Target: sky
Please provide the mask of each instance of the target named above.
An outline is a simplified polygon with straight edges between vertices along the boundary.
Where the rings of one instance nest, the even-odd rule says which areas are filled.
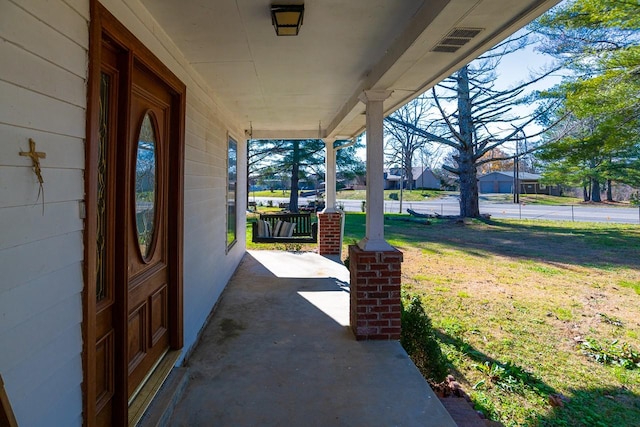
[[[531,75],[551,65],[553,58],[549,56],[536,51],[536,45],[530,45],[523,49],[504,56],[496,70],[497,75],[496,86],[497,89],[505,89],[530,80]],[[548,89],[561,81],[561,77],[557,74],[546,78],[535,84],[530,86],[528,91]],[[531,106],[521,105],[513,108],[512,113],[516,116],[527,117],[531,115],[536,106]],[[532,122],[527,128],[527,134],[533,134],[540,131],[541,127]],[[504,151],[511,152],[515,150],[515,145],[511,145],[505,144]],[[445,156],[441,154],[440,158],[443,159]],[[524,28],[521,32],[526,31]],[[416,160],[420,157],[417,155]],[[451,108],[455,108],[454,104]]]
[[[539,70],[552,63],[552,58],[535,50],[535,45],[530,45],[523,49],[503,57],[497,71],[498,75],[498,84],[506,87],[528,79],[531,73]],[[548,79],[533,87],[537,89],[545,89],[560,81],[559,77]]]
[[[505,56],[502,60],[497,70],[498,78],[496,82],[498,88],[505,88],[512,87],[520,83],[530,80],[532,76],[553,65],[553,58],[536,50],[535,44]],[[557,72],[530,86],[527,91],[542,90],[548,89],[561,82],[562,76]],[[514,108],[513,113],[524,117],[530,116],[533,113],[535,106],[522,106]],[[528,133],[532,134],[538,132],[543,129],[539,125],[532,123],[527,127]]]

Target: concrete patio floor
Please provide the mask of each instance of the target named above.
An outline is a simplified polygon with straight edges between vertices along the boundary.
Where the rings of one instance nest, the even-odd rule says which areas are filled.
[[[456,425],[398,342],[357,342],[348,326],[349,313],[348,270],[340,263],[313,253],[294,253],[278,251],[249,251],[222,296],[211,320],[203,332],[201,340],[187,362],[189,379],[181,399],[176,405],[169,426],[433,426],[443,427]]]

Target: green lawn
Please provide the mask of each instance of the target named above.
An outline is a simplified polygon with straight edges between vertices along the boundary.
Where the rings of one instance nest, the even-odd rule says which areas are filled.
[[[289,198],[290,196],[290,191],[288,190],[265,190],[261,191],[250,191],[249,194],[249,199],[250,199],[255,196],[256,197],[267,197],[282,198],[284,197]]]
[[[387,215],[384,226],[387,239],[404,253],[402,284],[404,291],[421,295],[424,306],[439,334],[439,339],[451,372],[471,396],[477,408],[508,426],[638,426],[640,418],[640,247],[640,228],[635,225],[596,224],[566,222],[502,220],[458,222],[433,219],[429,224],[409,219],[407,215]],[[345,246],[364,237],[365,215],[350,212],[346,217]],[[550,401],[561,402],[562,406],[551,406]],[[316,249],[311,245],[302,249]]]
[[[526,195],[522,194],[520,198],[521,203],[532,205],[545,205],[556,206],[577,205],[583,203],[582,199],[574,197],[562,196],[538,195]],[[419,201],[429,201],[448,196],[458,196],[458,192],[438,190],[404,190],[402,196],[404,201],[410,202]],[[513,199],[513,194],[484,194],[479,196],[481,202],[490,203],[512,203]],[[266,191],[249,192],[249,198],[258,197],[289,198],[290,194],[289,190],[264,190]],[[337,191],[337,199],[350,200],[366,200],[366,190]],[[384,190],[385,200],[399,200],[400,194],[399,190]],[[617,206],[629,207],[628,203],[614,203],[605,205],[608,207]]]
[[[404,190],[402,196],[404,201],[418,201],[433,200],[451,194],[456,194],[458,193],[438,190]],[[350,190],[346,191],[337,191],[337,199],[354,200],[366,200],[366,190]],[[400,190],[384,190],[385,200],[399,200],[400,196]]]
[[[525,204],[546,205],[560,206],[561,205],[574,205],[582,203],[582,199],[574,197],[563,196],[537,195],[528,195],[522,194],[520,197],[520,202]],[[481,201],[493,203],[513,203],[513,194],[485,194],[480,196]]]
[[[410,201],[422,201],[435,199],[450,194],[456,194],[458,193],[435,190],[403,190],[403,200]],[[272,191],[269,190],[249,192],[249,198],[256,197],[269,197],[280,198],[284,197],[288,198],[290,195],[290,190],[276,190]],[[349,191],[337,191],[337,199],[358,200],[366,200],[366,190],[351,190]],[[399,190],[385,190],[385,200],[399,200]]]
[[[386,221],[385,232],[389,241],[404,252],[403,289],[422,296],[424,306],[438,330],[442,348],[448,359],[451,372],[461,382],[480,410],[508,426],[531,425],[576,426],[639,426],[640,411],[640,227],[632,225],[591,224],[565,222],[501,220],[463,224],[449,221],[432,221],[430,225],[408,222],[406,216],[390,215]],[[364,215],[347,215],[346,241],[357,241],[364,233]],[[563,407],[550,406],[550,398],[563,401]],[[612,364],[598,363],[595,359],[608,357]]]

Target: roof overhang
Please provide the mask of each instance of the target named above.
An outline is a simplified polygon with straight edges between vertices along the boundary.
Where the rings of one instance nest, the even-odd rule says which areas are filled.
[[[384,112],[388,114],[425,91],[556,4],[559,0],[525,0],[513,1],[493,0],[348,0],[314,0],[305,2],[304,22],[298,36],[278,37],[273,29],[270,13],[271,2],[266,0],[141,0],[162,28],[182,52],[187,60],[204,79],[215,96],[247,130],[247,137],[268,139],[333,138],[350,138],[363,132],[365,124],[365,106],[358,100],[364,90],[390,91],[391,95],[384,103]],[[455,29],[470,30],[471,38],[449,37]]]

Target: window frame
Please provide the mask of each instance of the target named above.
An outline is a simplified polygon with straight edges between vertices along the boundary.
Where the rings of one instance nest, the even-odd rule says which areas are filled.
[[[225,214],[226,218],[226,226],[225,237],[226,253],[228,253],[238,240],[237,232],[238,230],[237,224],[238,214],[238,195],[237,191],[238,173],[238,141],[228,133],[227,136],[227,149],[226,164],[227,168],[226,183],[226,197],[225,204],[226,210]]]

